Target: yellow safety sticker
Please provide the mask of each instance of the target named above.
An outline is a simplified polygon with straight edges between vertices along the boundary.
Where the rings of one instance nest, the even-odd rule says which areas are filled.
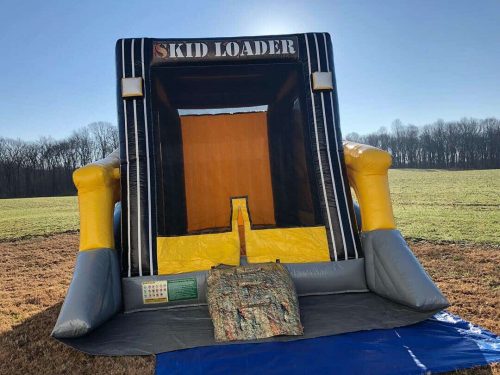
[[[168,302],[168,284],[167,280],[162,280],[160,281],[153,281],[143,282],[142,284],[143,304],[149,304],[164,303]]]

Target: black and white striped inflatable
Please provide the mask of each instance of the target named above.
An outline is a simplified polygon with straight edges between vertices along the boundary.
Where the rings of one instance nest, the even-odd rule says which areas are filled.
[[[315,194],[319,202],[322,224],[326,227],[331,259],[337,261],[362,257],[352,206],[352,200],[343,160],[343,156],[331,41],[328,33],[309,33],[286,36],[191,40],[154,39],[147,38],[118,40],[116,48],[118,104],[118,116],[119,120],[122,186],[122,246],[125,252],[123,259],[123,276],[156,275],[158,271],[156,256],[156,237],[158,233],[158,184],[159,175],[157,162],[158,146],[167,148],[156,140],[158,123],[155,119],[156,110],[154,103],[151,74],[152,69],[173,68],[204,64],[245,65],[250,73],[253,65],[266,63],[271,64],[281,64],[285,62],[295,62],[301,66],[302,77],[310,144],[309,150],[315,173]],[[122,78],[141,77],[144,83],[144,95],[139,98],[122,98]],[[313,90],[311,75],[316,72],[332,72],[334,90]]]

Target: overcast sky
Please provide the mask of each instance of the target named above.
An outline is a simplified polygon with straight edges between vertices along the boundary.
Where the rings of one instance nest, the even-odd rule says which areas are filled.
[[[0,0],[0,136],[27,139],[35,139],[42,135],[60,138],[93,121],[116,122],[114,43],[120,37],[200,37],[233,36],[290,33],[314,31],[329,32],[333,38],[340,107],[341,125],[344,134],[354,131],[364,133],[376,130],[398,118],[407,123],[422,125],[439,119],[454,120],[466,116],[479,117],[500,116],[500,0],[463,1],[459,0],[400,0],[252,1],[103,1],[38,1]]]

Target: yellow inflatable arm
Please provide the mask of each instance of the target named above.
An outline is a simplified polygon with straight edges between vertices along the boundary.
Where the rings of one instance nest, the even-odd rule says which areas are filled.
[[[78,196],[80,216],[80,251],[89,250],[100,248],[114,248],[113,220],[114,206],[120,197],[120,185],[119,152],[116,150],[105,158],[77,169],[73,174],[73,181],[78,190]]]
[[[374,147],[349,141],[344,141],[344,153],[348,176],[350,184],[354,189],[360,205],[362,224],[362,228],[364,232],[380,229],[396,229],[390,197],[388,178],[388,170],[392,162],[392,158],[389,153]]]

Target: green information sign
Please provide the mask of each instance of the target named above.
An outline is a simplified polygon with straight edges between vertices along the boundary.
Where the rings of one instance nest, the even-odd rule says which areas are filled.
[[[197,284],[196,278],[188,278],[184,279],[168,280],[168,300],[171,301],[186,300],[193,299],[197,299],[198,295]]]

